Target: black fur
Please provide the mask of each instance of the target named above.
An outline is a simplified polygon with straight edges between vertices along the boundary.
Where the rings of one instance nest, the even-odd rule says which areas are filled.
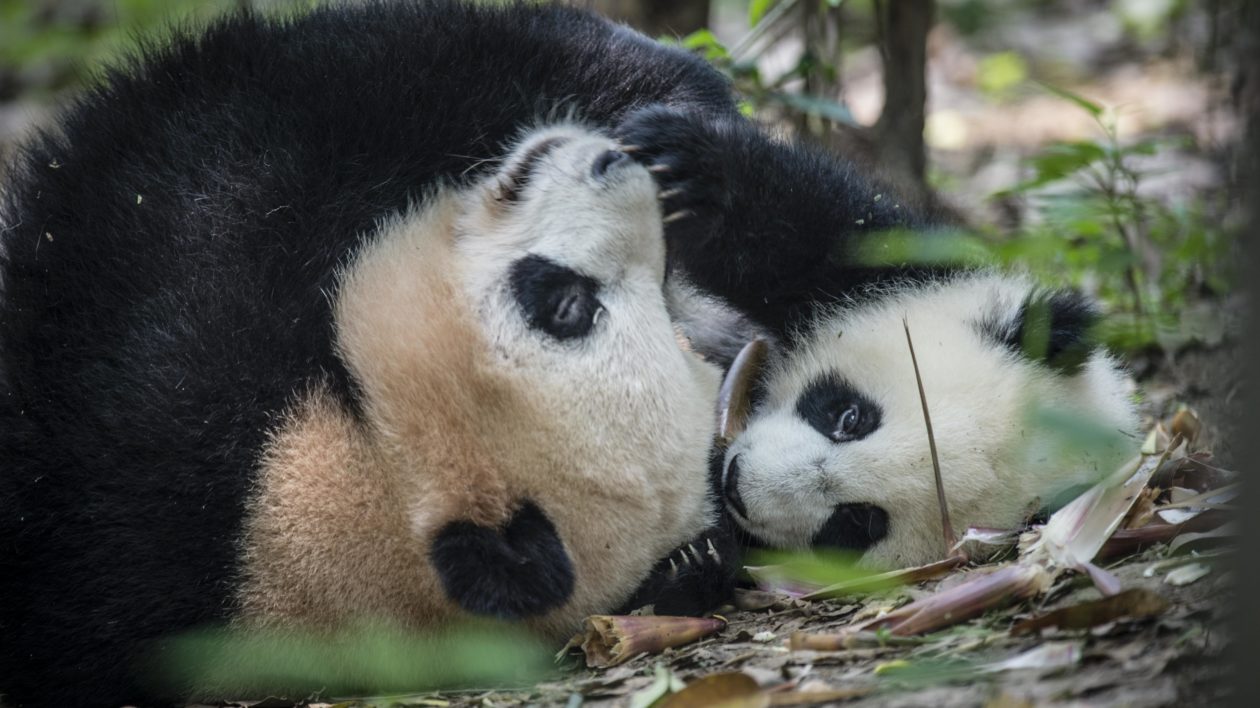
[[[1099,320],[1100,314],[1095,303],[1079,292],[1068,290],[1035,291],[1022,302],[1014,318],[1009,320],[990,319],[980,323],[981,332],[1018,355],[1043,363],[1061,374],[1070,375],[1077,373],[1097,346],[1093,330]]]
[[[876,403],[864,395],[854,386],[839,376],[833,374],[820,377],[805,388],[796,402],[796,413],[820,433],[834,442],[841,443],[862,439],[880,427],[883,412]],[[846,421],[846,412],[853,417]]]
[[[438,182],[476,178],[522,128],[573,109],[585,122],[608,127],[674,169],[665,182],[685,189],[676,199],[696,213],[667,229],[670,256],[702,286],[736,303],[777,332],[816,303],[872,277],[866,269],[846,269],[847,236],[907,220],[873,200],[873,190],[846,164],[800,147],[773,143],[738,116],[727,82],[700,59],[572,9],[518,5],[491,7],[432,1],[328,7],[283,22],[242,14],[148,51],[132,65],[112,71],[21,152],[4,191],[0,317],[0,682],[10,705],[108,705],[141,698],[128,669],[154,638],[231,617],[244,507],[267,433],[296,392],[326,384],[349,411],[360,411],[360,391],[334,350],[330,300],[338,268],[379,220],[404,209]]]
[[[596,316],[602,305],[597,297],[599,282],[540,256],[531,255],[514,262],[511,271],[511,285],[514,298],[525,314],[530,326],[561,340],[586,336],[594,326]]]
[[[508,620],[516,620],[538,615],[563,604],[572,594],[575,579],[572,563],[552,522],[533,501],[526,500],[502,529],[489,528],[463,521],[449,523],[438,532],[430,552],[430,557],[450,598],[469,612]]]
[[[843,297],[860,296],[865,286],[893,279],[921,279],[948,268],[864,264],[858,249],[890,229],[928,229],[932,223],[845,161],[805,145],[769,140],[752,123],[727,113],[685,111],[666,106],[651,106],[635,112],[618,129],[619,140],[638,149],[631,153],[642,162],[665,169],[656,175],[663,192],[675,194],[664,201],[664,213],[686,215],[669,224],[666,236],[670,261],[685,268],[690,280],[705,290],[718,294],[790,345],[798,327]]]

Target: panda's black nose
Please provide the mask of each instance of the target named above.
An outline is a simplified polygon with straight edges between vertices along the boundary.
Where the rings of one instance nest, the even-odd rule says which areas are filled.
[[[889,515],[885,509],[869,503],[842,503],[835,506],[830,517],[812,540],[812,546],[824,546],[853,551],[864,551],[888,535]]]
[[[725,478],[724,487],[724,496],[728,505],[746,519],[748,518],[747,511],[739,491],[739,475],[740,471],[739,462],[739,457],[737,454],[729,464]]]
[[[609,150],[600,154],[593,163],[591,170],[593,176],[600,179],[604,178],[608,171],[618,165],[624,164],[629,161],[629,157],[626,153],[616,150]]]

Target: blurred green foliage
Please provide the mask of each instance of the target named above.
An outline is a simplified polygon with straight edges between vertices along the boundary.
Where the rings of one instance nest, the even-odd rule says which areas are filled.
[[[387,623],[365,622],[334,632],[271,632],[259,630],[209,629],[188,633],[163,643],[146,669],[155,686],[183,692],[192,688],[198,696],[242,698],[286,695],[297,700],[318,693],[328,696],[400,694],[455,687],[525,685],[542,679],[555,671],[552,650],[517,625],[487,622],[462,624],[440,633],[417,634]]]
[[[1152,137],[1125,143],[1118,138],[1115,113],[1082,96],[1048,85],[1047,89],[1089,114],[1098,125],[1098,139],[1050,144],[1029,159],[1032,177],[994,195],[999,198],[1020,197],[1030,199],[1038,219],[1011,234],[990,233],[998,260],[1023,267],[1051,284],[1072,284],[1096,292],[1110,308],[1110,315],[1101,332],[1107,342],[1120,351],[1134,351],[1156,346],[1171,349],[1201,339],[1203,310],[1186,307],[1199,299],[1224,296],[1232,290],[1238,267],[1234,239],[1225,226],[1208,215],[1225,213],[1227,206],[1204,195],[1189,203],[1176,204],[1143,195],[1139,188],[1147,174],[1135,165],[1141,159],[1178,146],[1167,140]]]
[[[757,568],[756,579],[761,586],[804,593],[843,583],[859,586],[862,593],[876,592],[890,589],[897,586],[896,581],[879,577],[886,569],[873,567],[861,563],[861,553],[822,548],[816,548],[809,551],[786,551],[762,549],[750,550],[744,560],[746,566]]]

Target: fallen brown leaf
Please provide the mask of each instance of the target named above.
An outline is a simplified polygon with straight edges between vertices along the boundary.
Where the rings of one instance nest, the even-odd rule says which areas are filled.
[[[740,672],[729,672],[708,675],[689,684],[681,691],[666,696],[655,704],[656,708],[764,708],[771,705],[771,699],[758,685],[754,679]]]
[[[1111,596],[1066,607],[1020,622],[1012,628],[1011,633],[1016,635],[1028,633],[1047,627],[1057,627],[1063,629],[1085,629],[1104,624],[1123,617],[1137,619],[1155,616],[1167,611],[1168,603],[1160,595],[1145,589],[1133,588]]]

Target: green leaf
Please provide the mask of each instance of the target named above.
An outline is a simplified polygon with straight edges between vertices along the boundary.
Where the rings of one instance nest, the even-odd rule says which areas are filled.
[[[709,29],[700,29],[688,35],[682,39],[682,44],[685,48],[695,51],[703,51],[705,58],[710,61],[721,59],[729,59],[730,55],[728,50]]]
[[[891,230],[854,238],[852,257],[855,264],[876,268],[909,265],[942,265],[973,266],[986,265],[992,263],[992,256],[982,240],[963,232],[946,232],[921,233],[904,230]]]
[[[749,6],[748,15],[748,25],[750,28],[756,26],[763,18],[768,10],[772,8],[777,0],[752,0]]]
[[[996,193],[995,196],[1004,196],[1023,193],[1076,175],[1079,171],[1092,164],[1106,159],[1107,150],[1102,146],[1089,140],[1067,143],[1058,143],[1047,148],[1029,161],[1036,174],[1033,178]]]
[[[1056,95],[1075,104],[1088,112],[1092,116],[1096,118],[1101,116],[1104,110],[1102,106],[1071,91],[1043,82],[1038,82],[1043,88]]]

